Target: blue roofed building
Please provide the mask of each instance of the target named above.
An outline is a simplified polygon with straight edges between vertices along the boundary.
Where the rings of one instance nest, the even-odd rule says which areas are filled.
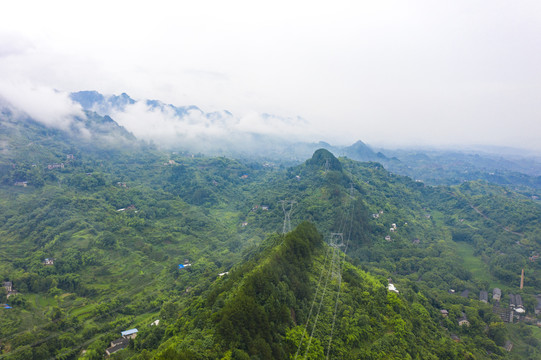
[[[135,327],[134,329],[132,329],[121,332],[121,336],[124,338],[129,338],[134,339],[137,335],[138,331]]]

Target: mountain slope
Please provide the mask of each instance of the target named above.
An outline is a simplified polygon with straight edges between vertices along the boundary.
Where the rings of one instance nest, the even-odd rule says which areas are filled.
[[[332,251],[322,240],[313,225],[303,223],[283,238],[276,237],[269,240],[273,245],[231,271],[227,277],[217,279],[208,292],[201,295],[204,301],[194,301],[181,313],[173,331],[175,335],[164,343],[155,359],[177,359],[186,357],[188,352],[191,358],[242,358],[257,357],[263,359],[286,359],[296,355],[315,359],[326,357],[347,359],[369,357],[375,359],[441,358],[444,354],[449,358],[464,358],[464,349],[445,336],[442,329],[435,324],[422,304],[418,303],[411,307],[401,301],[394,292],[390,292],[377,280],[346,262],[340,265],[342,276],[337,279],[327,267],[336,265],[329,258]],[[315,316],[317,308],[317,323],[311,318],[315,325],[315,332],[303,326],[310,315]],[[333,305],[340,289],[340,309],[334,318]],[[325,308],[320,313],[319,297],[323,293]],[[336,329],[331,340],[330,324],[336,320]],[[136,339],[134,347],[144,344],[146,337]],[[201,333],[203,340],[192,335]]]

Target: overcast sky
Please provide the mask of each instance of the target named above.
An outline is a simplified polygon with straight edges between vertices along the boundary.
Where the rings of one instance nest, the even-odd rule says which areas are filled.
[[[177,105],[195,104],[206,111],[227,109],[239,116],[265,112],[289,118],[303,117],[317,135],[313,138],[343,145],[359,139],[370,144],[386,146],[486,144],[527,148],[541,152],[541,1],[460,0],[446,1],[363,0],[349,1],[161,1],[18,1],[3,1],[0,16],[0,95],[21,106],[40,112],[57,90],[65,92],[93,89],[106,94],[127,93],[135,99],[157,99]],[[69,112],[78,112],[68,103]]]

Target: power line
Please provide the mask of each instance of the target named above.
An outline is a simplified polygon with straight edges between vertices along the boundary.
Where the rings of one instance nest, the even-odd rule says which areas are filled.
[[[354,203],[355,199],[353,195],[354,191],[353,184],[350,184],[349,194],[349,200],[350,206],[346,206],[342,215],[339,226],[339,232],[334,232],[330,234],[329,241],[322,270],[320,274],[315,296],[311,306],[308,319],[306,323],[305,328],[299,343],[295,358],[297,358],[305,336],[312,314],[315,302],[319,300],[317,311],[312,326],[307,346],[304,355],[304,359],[307,358],[312,341],[315,332],[329,282],[330,277],[337,278],[337,284],[336,297],[332,313],[332,320],[326,354],[326,359],[329,359],[332,342],[338,311],[338,307],[341,291],[342,278],[341,274],[343,265],[343,261],[345,261],[351,238],[354,214]],[[326,278],[321,295],[319,295],[322,278],[325,274]],[[326,268],[327,258],[332,251],[330,265]],[[344,235],[347,231],[347,237],[344,242]],[[331,296],[331,304],[334,297],[335,296]],[[327,160],[326,167],[329,165]]]
[[[342,264],[342,260],[339,263],[339,270],[340,276],[338,279],[338,290],[334,308],[333,317],[329,339],[326,357],[327,360],[329,359],[330,351],[334,330],[336,320],[337,312],[341,289],[341,282],[342,278],[341,276]],[[354,209],[353,184],[351,184],[350,191],[351,206],[350,213],[350,219],[349,230],[345,246],[344,253],[344,261],[345,261],[348,248],[351,237],[352,228],[354,213]]]
[[[324,298],[328,284],[329,279],[332,271],[328,270],[326,278],[325,283],[323,290],[314,322],[308,343],[305,354],[304,359],[306,359],[311,345],[312,340],[317,324],[319,316],[324,299]],[[336,249],[337,248],[332,248],[333,249],[333,253],[332,260],[334,264]],[[331,266],[333,265],[332,263]]]
[[[328,255],[330,251],[331,247],[328,247],[325,254],[322,271],[321,271],[317,286],[315,295],[310,308],[309,313],[304,330],[299,343],[297,351],[295,355],[295,359],[297,359],[298,354],[300,350],[308,325],[311,318],[313,308],[317,299],[319,290],[320,288],[321,281],[326,268],[325,266],[327,262]]]

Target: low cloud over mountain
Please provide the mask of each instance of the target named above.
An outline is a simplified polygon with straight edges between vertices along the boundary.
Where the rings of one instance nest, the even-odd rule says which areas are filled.
[[[108,115],[138,138],[153,142],[166,147],[187,148],[197,151],[209,153],[249,152],[255,149],[272,148],[278,142],[293,142],[314,140],[316,136],[307,121],[301,118],[286,118],[269,114],[260,114],[253,112],[238,116],[226,110],[210,112],[206,112],[194,105],[184,106],[178,106],[167,104],[157,100],[134,100],[126,94],[106,96],[94,91],[81,91],[70,95],[71,99],[79,104],[86,110],[93,111],[103,116]],[[261,137],[265,137],[265,142],[261,141]]]

